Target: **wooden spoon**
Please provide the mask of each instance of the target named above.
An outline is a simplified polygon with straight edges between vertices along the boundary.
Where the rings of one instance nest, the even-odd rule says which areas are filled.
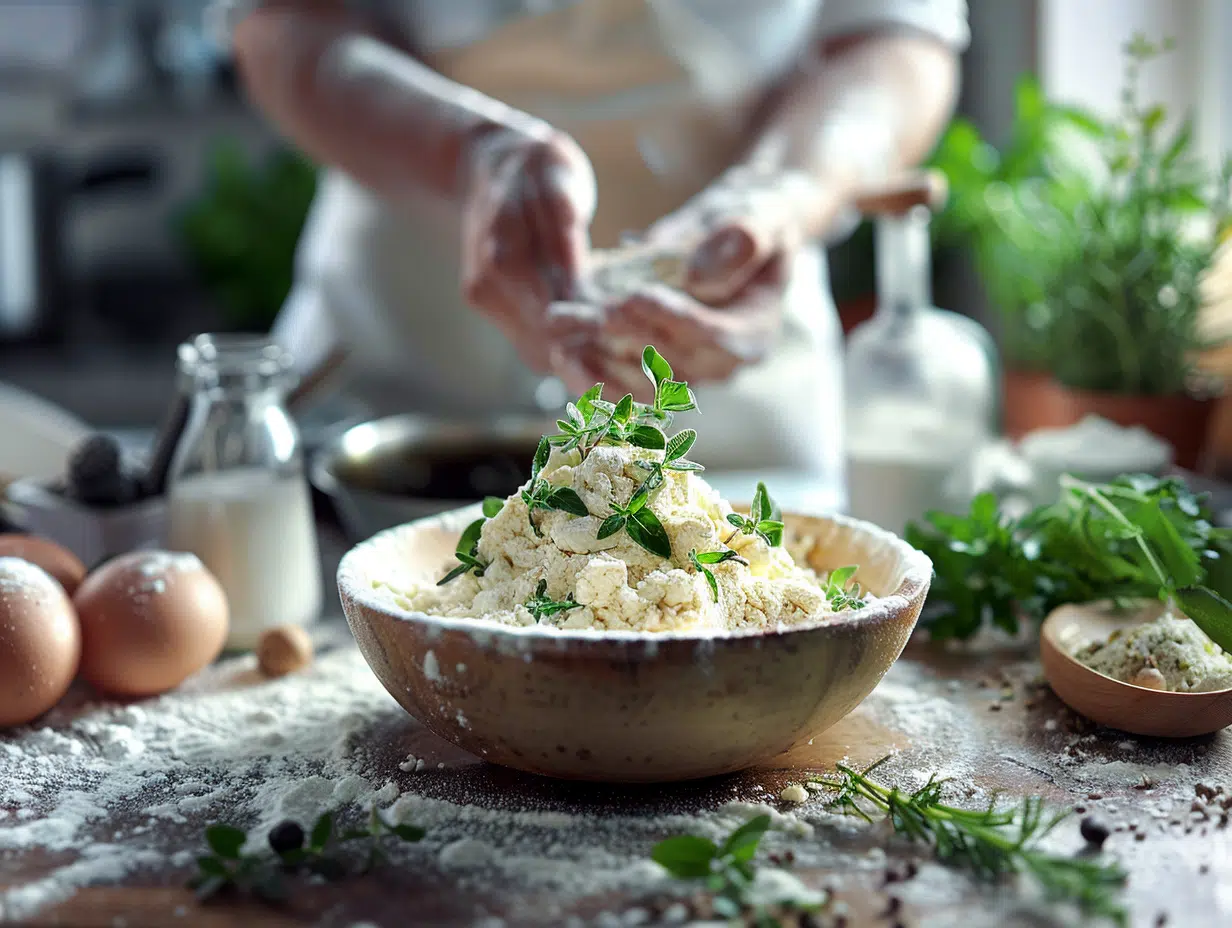
[[[1090,669],[1072,655],[1091,642],[1105,640],[1116,629],[1126,629],[1152,620],[1160,615],[1164,607],[1162,603],[1151,603],[1139,611],[1118,613],[1101,604],[1064,605],[1054,610],[1041,626],[1040,651],[1045,677],[1060,699],[1076,711],[1098,723],[1137,735],[1175,738],[1194,737],[1214,733],[1232,724],[1232,689],[1197,693],[1160,691],[1121,682]]]

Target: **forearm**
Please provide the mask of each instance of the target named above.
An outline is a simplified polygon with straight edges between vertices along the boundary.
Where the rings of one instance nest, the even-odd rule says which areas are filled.
[[[338,167],[383,196],[399,198],[415,188],[453,200],[461,195],[471,153],[496,130],[512,128],[534,137],[549,135],[549,126],[486,96],[444,78],[399,49],[368,34],[353,15],[326,2],[312,6],[268,6],[255,10],[238,24],[234,37],[237,59],[252,99],[291,140],[317,161]]]
[[[923,36],[885,33],[866,36],[824,49],[799,69],[773,103],[744,165],[759,170],[803,172],[845,203],[861,189],[884,180],[926,157],[953,111],[959,82],[957,55],[937,41]],[[812,228],[807,231],[818,235],[824,229]]]

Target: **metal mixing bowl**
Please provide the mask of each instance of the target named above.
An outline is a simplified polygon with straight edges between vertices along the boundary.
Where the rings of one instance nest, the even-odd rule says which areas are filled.
[[[481,420],[448,420],[420,414],[405,414],[370,421],[348,428],[329,441],[315,453],[310,471],[313,485],[332,500],[348,535],[359,541],[387,528],[463,506],[487,496],[509,497],[527,478],[540,436],[555,429],[550,421],[536,417],[503,417]]]

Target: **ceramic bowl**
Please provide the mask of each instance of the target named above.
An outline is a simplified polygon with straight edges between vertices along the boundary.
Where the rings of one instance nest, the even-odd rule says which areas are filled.
[[[569,779],[627,783],[681,781],[733,772],[765,762],[824,731],[849,713],[871,692],[902,651],[918,619],[931,579],[931,561],[895,536],[873,525],[842,517],[785,516],[789,533],[813,540],[808,560],[818,570],[859,563],[858,580],[879,599],[851,617],[831,624],[780,630],[712,635],[623,633],[511,627],[492,622],[438,617],[399,609],[390,591],[373,587],[378,581],[402,588],[437,579],[450,559],[460,530],[479,513],[475,506],[384,531],[351,550],[341,562],[337,579],[344,612],[363,656],[390,694],[417,720],[444,739],[486,760],[531,773]]]

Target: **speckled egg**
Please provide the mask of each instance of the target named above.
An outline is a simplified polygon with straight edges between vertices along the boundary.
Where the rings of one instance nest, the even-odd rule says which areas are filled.
[[[98,568],[86,578],[73,599],[81,622],[83,640],[81,676],[103,691],[122,696],[151,696],[170,690],[214,660],[222,650],[227,635],[229,612],[226,595],[220,584],[195,555],[157,551],[138,551],[117,557]]]
[[[69,688],[76,673],[81,652],[81,633],[73,606],[61,585],[45,570],[22,558],[0,556],[0,728],[23,724],[36,718],[54,706]]]

